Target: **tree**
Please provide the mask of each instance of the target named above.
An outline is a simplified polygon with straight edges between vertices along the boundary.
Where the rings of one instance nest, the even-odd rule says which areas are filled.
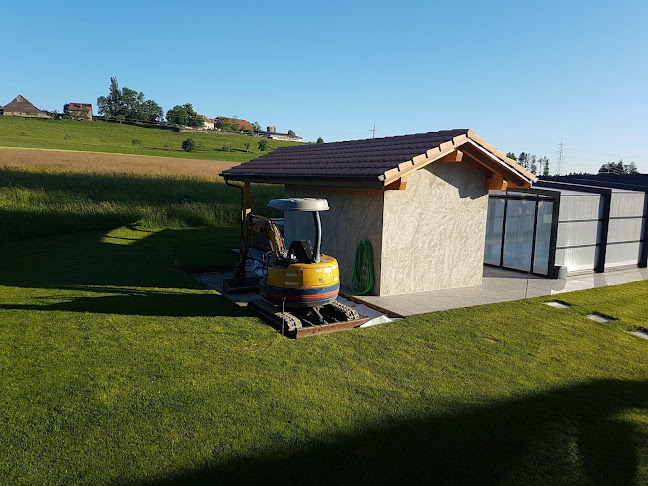
[[[139,121],[158,122],[162,121],[163,115],[163,110],[157,103],[152,100],[145,100],[144,94],[126,87],[120,89],[116,78],[112,77],[110,81],[109,92],[108,96],[100,96],[97,100],[98,112],[100,115],[104,114],[109,118],[120,120],[130,120]]]
[[[626,172],[629,174],[637,174],[639,173],[636,165],[635,162],[632,162],[626,166]]]
[[[166,115],[166,119],[168,123],[185,126],[188,126],[189,116],[187,111],[185,107],[180,105],[176,105],[171,109],[167,111]]]
[[[545,156],[544,156],[539,159],[539,167],[541,171],[542,169],[542,175],[545,176],[549,176],[549,159]]]
[[[249,141],[245,141],[247,142],[244,142],[243,146],[244,146],[246,152],[249,152],[250,146],[251,145]]]
[[[529,171],[534,174],[538,173],[538,168],[535,155],[530,155],[528,159]]]
[[[294,136],[296,135],[294,131],[292,130],[288,130],[287,134],[290,136]]]
[[[268,147],[268,143],[266,139],[260,139],[258,143],[258,146],[259,150],[264,151],[266,151]]]
[[[191,103],[187,103],[183,105],[177,105],[167,112],[166,117],[168,123],[170,123],[184,126],[197,127],[204,126],[204,119],[195,112]]]
[[[192,138],[188,138],[182,142],[182,149],[186,152],[190,152],[196,149],[196,145]]]
[[[613,162],[603,164],[597,173],[602,174],[637,174],[638,172],[635,162],[625,165],[621,158],[617,163]]]
[[[509,152],[505,155],[509,158],[515,161],[517,161],[517,159],[516,155],[512,152]]]
[[[322,137],[321,136],[317,139],[316,143],[324,143],[324,141]]]
[[[254,131],[257,132],[261,131],[261,127],[259,123],[257,122],[253,122],[252,125]]]
[[[528,161],[528,154],[522,151],[518,157],[517,161],[519,165],[528,170],[529,166]]]

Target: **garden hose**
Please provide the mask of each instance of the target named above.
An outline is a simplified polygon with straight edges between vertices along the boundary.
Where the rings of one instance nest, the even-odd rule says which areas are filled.
[[[351,270],[350,283],[352,291],[357,295],[362,295],[366,294],[372,290],[374,286],[374,278],[373,255],[372,247],[370,242],[366,240],[362,240],[357,244],[353,265]]]

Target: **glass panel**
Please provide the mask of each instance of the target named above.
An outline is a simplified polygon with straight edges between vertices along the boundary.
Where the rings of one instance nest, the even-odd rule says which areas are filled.
[[[532,243],[533,233],[535,208],[536,200],[509,200],[507,210],[504,250],[503,266],[529,272],[531,264]]]
[[[632,219],[612,219],[609,221],[608,238],[608,243],[615,242],[627,242],[636,241],[641,239],[643,223],[643,218],[634,218]]]
[[[598,238],[600,222],[596,221],[581,221],[577,222],[560,222],[558,227],[557,244],[558,247],[567,247],[587,245],[593,245],[598,243]]]
[[[634,265],[638,264],[640,249],[640,245],[639,241],[634,243],[626,243],[608,244],[606,252],[606,262],[605,264],[606,268],[615,266]]]
[[[613,217],[643,216],[645,194],[637,192],[633,193],[617,192],[613,192],[611,196],[610,209],[610,216]]]
[[[599,219],[600,215],[600,209],[602,205],[600,205],[601,196],[597,194],[585,194],[581,195],[567,195],[561,196],[560,205],[560,221],[577,220],[590,220]]]
[[[548,271],[550,245],[551,241],[552,214],[553,210],[553,202],[549,201],[540,201],[538,208],[538,217],[536,231],[536,238],[534,260],[534,266],[533,271],[538,274],[547,275]]]
[[[484,263],[500,266],[502,230],[505,200],[501,199],[494,199],[489,198],[488,205],[486,233]]]

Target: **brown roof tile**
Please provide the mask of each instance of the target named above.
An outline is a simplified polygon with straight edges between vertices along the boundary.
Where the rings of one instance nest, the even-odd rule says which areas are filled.
[[[391,178],[403,175],[408,168],[414,170],[425,164],[428,159],[437,157],[443,152],[456,149],[460,144],[467,143],[474,135],[470,129],[455,129],[441,131],[399,136],[319,144],[309,144],[285,147],[281,147],[269,153],[229,169],[221,173],[225,178],[234,180],[293,179],[313,179],[319,177],[338,179],[361,179],[386,181]],[[523,175],[523,179],[533,180],[534,176],[508,160],[504,160],[507,169]]]

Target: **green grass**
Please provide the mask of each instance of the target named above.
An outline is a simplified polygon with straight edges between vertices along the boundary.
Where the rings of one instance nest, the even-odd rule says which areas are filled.
[[[142,127],[116,123],[75,121],[71,120],[32,119],[8,116],[0,116],[0,147],[13,147],[103,152],[199,159],[243,162],[264,154],[258,148],[258,138],[252,136],[208,133],[181,133],[166,129]],[[199,146],[194,152],[184,152],[181,148],[182,141],[191,137]],[[296,142],[268,140],[269,149],[298,144]],[[245,148],[246,141],[250,143],[249,153]],[[231,152],[222,148],[227,145],[231,146]],[[134,139],[140,143],[133,145]]]
[[[560,295],[576,307],[561,311],[542,304],[545,298],[462,309],[411,317],[401,322],[293,341],[285,339],[214,292],[205,289],[172,264],[177,257],[182,265],[219,265],[231,262],[227,249],[237,244],[237,229],[118,229],[107,232],[56,236],[0,243],[0,484],[189,484],[194,483],[363,484],[646,484],[648,480],[648,342],[626,332],[648,321],[648,281]],[[619,318],[612,324],[596,324],[583,316],[595,310]]]
[[[154,227],[215,227],[238,224],[240,207],[240,191],[225,185],[221,179],[204,179],[193,177],[171,177],[118,174],[81,173],[51,169],[30,169],[0,168],[0,241],[16,240],[29,237],[94,230],[106,230],[124,225],[136,225],[143,228]],[[253,209],[259,214],[279,216],[267,207],[267,200],[283,196],[282,186],[255,185],[253,192]]]

